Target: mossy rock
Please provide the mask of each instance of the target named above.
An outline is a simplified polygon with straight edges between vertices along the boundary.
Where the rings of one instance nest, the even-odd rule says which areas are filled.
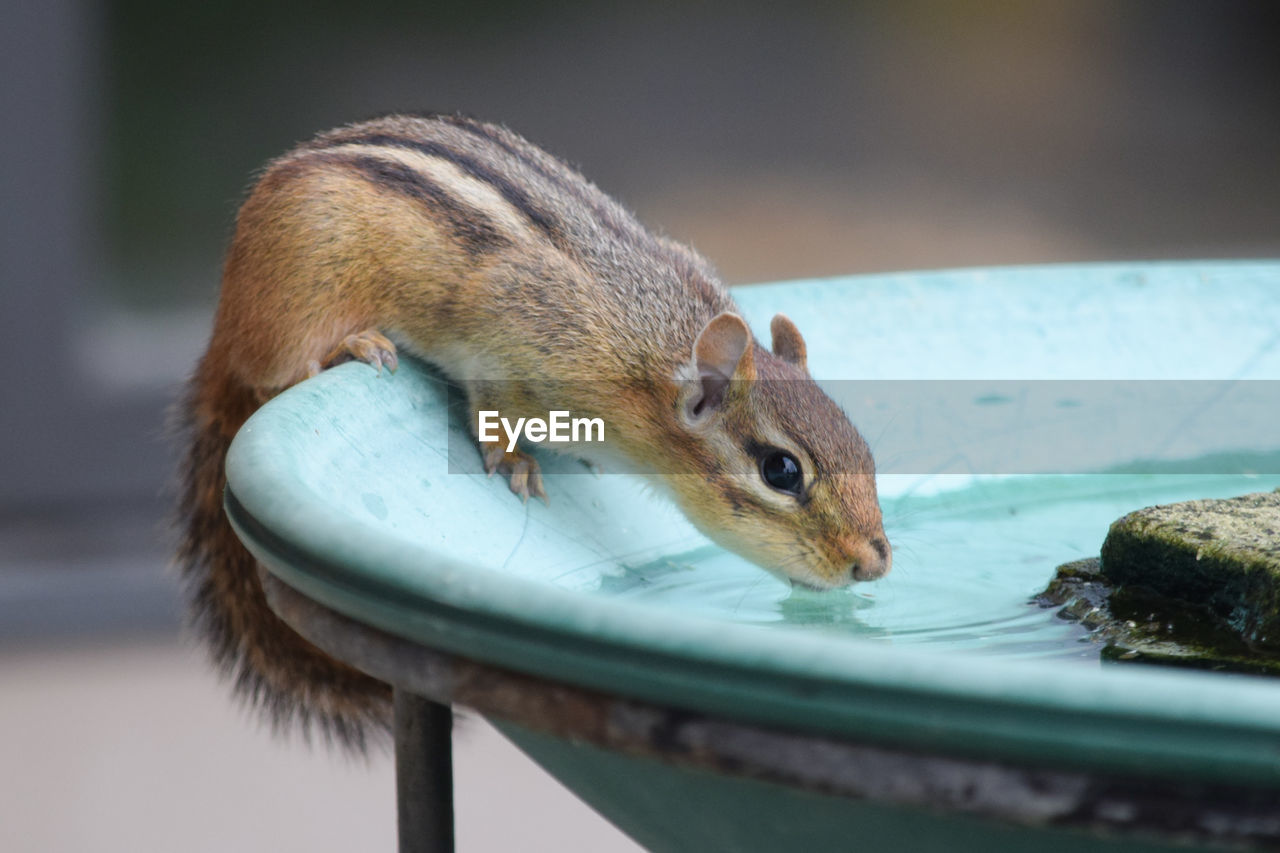
[[[1110,586],[1131,596],[1142,592],[1192,608],[1222,625],[1252,650],[1280,653],[1280,493],[1272,492],[1221,500],[1202,500],[1150,507],[1129,514],[1113,523],[1101,551],[1101,572]]]
[[[1032,600],[1041,607],[1059,607],[1058,617],[1079,624],[1087,630],[1089,639],[1100,645],[1100,657],[1107,661],[1143,663],[1255,674],[1280,675],[1280,656],[1250,647],[1231,627],[1204,606],[1167,598],[1146,587],[1115,587],[1103,573],[1099,559],[1092,558],[1061,565],[1047,589]]]
[[[1059,617],[1080,623],[1101,646],[1101,658],[1280,676],[1280,495],[1279,491],[1222,500],[1204,500],[1151,507],[1128,514],[1113,524],[1098,558],[1061,565],[1049,587],[1033,600],[1042,607],[1060,606]]]

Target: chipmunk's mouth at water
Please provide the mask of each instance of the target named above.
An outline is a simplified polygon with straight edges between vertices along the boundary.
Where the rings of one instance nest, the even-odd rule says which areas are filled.
[[[826,583],[810,581],[787,576],[785,578],[793,588],[801,589],[806,591],[823,593],[838,590],[843,590],[848,589],[853,586],[860,585],[860,582],[855,579],[841,583],[841,582]]]

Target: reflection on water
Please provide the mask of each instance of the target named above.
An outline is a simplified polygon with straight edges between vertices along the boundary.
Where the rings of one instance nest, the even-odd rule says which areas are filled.
[[[1280,476],[1257,477],[1172,474],[1100,474],[1045,477],[966,478],[962,487],[949,490],[916,489],[883,499],[887,530],[895,549],[893,573],[881,581],[825,593],[791,586],[717,547],[707,546],[642,564],[627,565],[617,575],[601,579],[601,593],[699,616],[898,644],[1019,658],[1036,657],[1097,661],[1097,648],[1078,625],[1057,619],[1053,612],[1029,604],[1030,597],[1045,588],[1058,564],[1097,554],[1111,522],[1130,510],[1154,504],[1271,490],[1280,487]]]

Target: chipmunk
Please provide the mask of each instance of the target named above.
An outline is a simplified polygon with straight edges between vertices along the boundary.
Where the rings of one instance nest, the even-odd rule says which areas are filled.
[[[771,349],[760,347],[708,263],[690,248],[646,230],[627,211],[568,166],[501,126],[452,115],[385,117],[324,132],[267,165],[238,213],[210,342],[178,406],[188,445],[179,508],[183,531],[178,560],[187,583],[194,621],[240,694],[264,709],[279,729],[293,720],[360,749],[369,730],[389,724],[389,687],[312,647],[276,617],[264,601],[256,564],[223,518],[224,457],[232,438],[254,410],[282,390],[336,363],[353,359],[394,371],[401,351],[432,363],[464,390],[474,416],[481,409],[516,413],[557,408],[606,418],[614,451],[661,485],[695,525],[724,547],[802,585],[824,589],[881,577],[891,566],[869,448],[841,410],[808,376],[803,336],[783,314],[773,317]],[[503,472],[519,497],[546,496],[536,459],[499,441],[480,446],[487,470]]]

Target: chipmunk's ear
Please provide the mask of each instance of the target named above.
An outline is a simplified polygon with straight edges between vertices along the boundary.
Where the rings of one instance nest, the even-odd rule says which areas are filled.
[[[800,332],[791,320],[783,314],[779,313],[775,315],[771,323],[772,345],[772,351],[774,355],[807,371],[807,356],[806,345]]]
[[[752,340],[750,331],[741,317],[728,312],[722,312],[708,322],[699,335],[693,346],[694,363],[697,373],[697,386],[685,401],[686,415],[693,421],[700,420],[722,406],[731,386],[731,380],[755,380],[755,369],[751,348]]]

